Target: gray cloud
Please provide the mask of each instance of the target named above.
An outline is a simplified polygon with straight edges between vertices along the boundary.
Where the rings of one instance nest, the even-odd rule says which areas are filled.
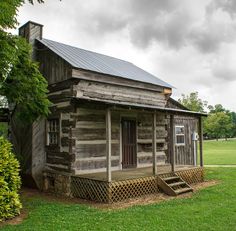
[[[206,8],[207,13],[211,14],[217,10],[219,9],[225,12],[229,13],[229,14],[233,19],[236,15],[236,1],[234,0],[213,0]]]
[[[200,14],[195,14],[194,6],[186,2],[188,1],[166,0],[148,0],[148,4],[146,0],[131,0],[129,1],[120,1],[118,4],[117,1],[111,1],[113,7],[104,14],[104,8],[99,7],[94,9],[91,20],[92,24],[90,27],[95,33],[106,34],[118,32],[126,28],[128,29],[131,42],[136,46],[142,49],[148,48],[152,43],[158,43],[166,46],[172,49],[178,50],[186,46],[193,46],[201,52],[204,53],[209,53],[216,52],[223,43],[231,43],[235,41],[236,35],[236,23],[232,20],[227,22],[221,23],[215,20],[214,13],[220,8],[228,12],[233,16],[235,11],[236,1],[213,1],[202,9],[205,11],[204,18],[199,18]]]
[[[235,81],[236,79],[236,70],[235,68],[225,67],[220,66],[222,67],[217,67],[214,69],[213,70],[213,75],[219,79],[225,81],[230,81],[228,82]]]
[[[221,23],[209,21],[200,27],[197,27],[192,30],[190,36],[190,38],[193,43],[201,52],[205,53],[209,53],[217,51],[223,43],[231,43],[235,41],[236,37],[236,32],[234,23]]]

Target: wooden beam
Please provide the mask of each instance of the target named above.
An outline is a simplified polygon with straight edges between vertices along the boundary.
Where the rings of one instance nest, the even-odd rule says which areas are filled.
[[[173,173],[175,170],[175,134],[174,119],[174,115],[170,115],[170,153],[171,165],[171,169]]]
[[[156,155],[156,112],[154,112],[153,117],[153,136],[152,147],[153,145],[152,149],[153,153],[152,152],[153,156],[153,175],[156,175],[157,174],[157,170]]]
[[[200,116],[198,121],[199,137],[199,144],[200,160],[200,166],[203,167],[203,128],[202,119]]]
[[[107,166],[107,181],[110,182],[111,182],[111,112],[109,108],[107,108],[106,113],[106,150]]]

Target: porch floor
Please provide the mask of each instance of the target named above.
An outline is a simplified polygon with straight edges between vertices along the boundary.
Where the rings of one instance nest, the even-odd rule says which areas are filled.
[[[152,169],[152,167],[145,167],[141,168],[125,169],[116,171],[112,171],[111,176],[112,181],[120,181],[124,180],[131,179],[146,177],[153,176]],[[79,177],[96,180],[103,181],[107,181],[107,179],[106,172],[99,172],[97,173],[93,173],[77,175]],[[157,166],[157,174],[160,175],[158,174],[170,173],[171,171],[171,165],[163,165],[161,166]],[[175,171],[187,170],[188,169],[196,168],[195,166],[191,165],[176,165],[175,167]]]

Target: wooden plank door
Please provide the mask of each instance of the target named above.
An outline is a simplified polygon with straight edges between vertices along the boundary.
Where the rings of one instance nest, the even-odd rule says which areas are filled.
[[[122,120],[122,167],[125,168],[135,168],[137,165],[137,159],[136,140],[136,121],[134,120],[128,119],[124,119],[126,120]]]

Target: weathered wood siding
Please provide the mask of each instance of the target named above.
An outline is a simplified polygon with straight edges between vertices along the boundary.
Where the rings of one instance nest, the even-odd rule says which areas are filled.
[[[183,145],[178,145],[174,144],[175,156],[175,164],[180,165],[193,165],[194,163],[194,144],[192,140],[192,135],[194,132],[198,132],[198,118],[193,116],[181,115],[174,115],[174,127],[179,125],[183,125],[184,126],[185,138],[185,144]],[[176,101],[170,98],[167,102],[166,106],[170,108],[181,109],[186,110],[188,109]],[[170,163],[170,138],[168,135],[168,147],[167,158],[167,162]],[[168,116],[168,130],[167,128],[169,134],[170,132],[170,116]]]
[[[174,140],[175,160],[175,164],[178,165],[193,165],[194,163],[194,144],[192,140],[192,135],[193,133],[198,131],[197,128],[198,125],[197,118],[189,116],[183,116],[175,115],[174,118],[174,127],[179,125],[182,126],[183,124],[184,128],[185,140],[185,144],[183,145],[176,145],[176,141]],[[168,137],[168,147],[167,158],[167,162],[170,163],[170,143],[170,137]],[[168,132],[170,132],[170,124],[168,123]],[[168,117],[168,121],[169,121],[169,115]],[[175,139],[177,138],[174,135]]]
[[[193,165],[194,163],[194,148],[192,139],[192,135],[194,131],[197,132],[197,119],[193,117],[181,116],[175,116],[174,121],[174,125],[184,125],[185,137],[185,145],[180,145],[182,146],[175,145],[175,164],[180,165]]]
[[[66,80],[70,78],[71,78],[71,73],[72,69],[70,64],[69,64],[59,56],[54,53],[43,45],[41,43],[37,42],[36,44],[37,46],[36,59],[39,64],[40,70],[43,75],[47,80],[49,85],[52,84]]]
[[[154,85],[153,84],[136,81],[120,77],[113,76],[100,73],[96,73],[88,71],[76,69],[72,69],[72,77],[78,79],[90,81],[94,81],[96,82],[110,84],[115,85],[122,86],[139,89],[143,89],[160,93],[164,93],[164,88],[160,86]]]
[[[41,189],[43,188],[43,171],[45,167],[45,119],[41,119],[36,121],[32,124],[32,170],[32,175],[36,183],[38,188]]]
[[[124,86],[119,86],[114,84],[110,84],[90,81],[85,80],[81,80],[78,84],[74,86],[74,92],[76,93],[76,97],[78,98],[87,99],[106,100],[130,103],[136,103],[150,105],[154,105],[164,107],[166,103],[166,97],[163,93],[142,89],[138,89],[130,87]]]

